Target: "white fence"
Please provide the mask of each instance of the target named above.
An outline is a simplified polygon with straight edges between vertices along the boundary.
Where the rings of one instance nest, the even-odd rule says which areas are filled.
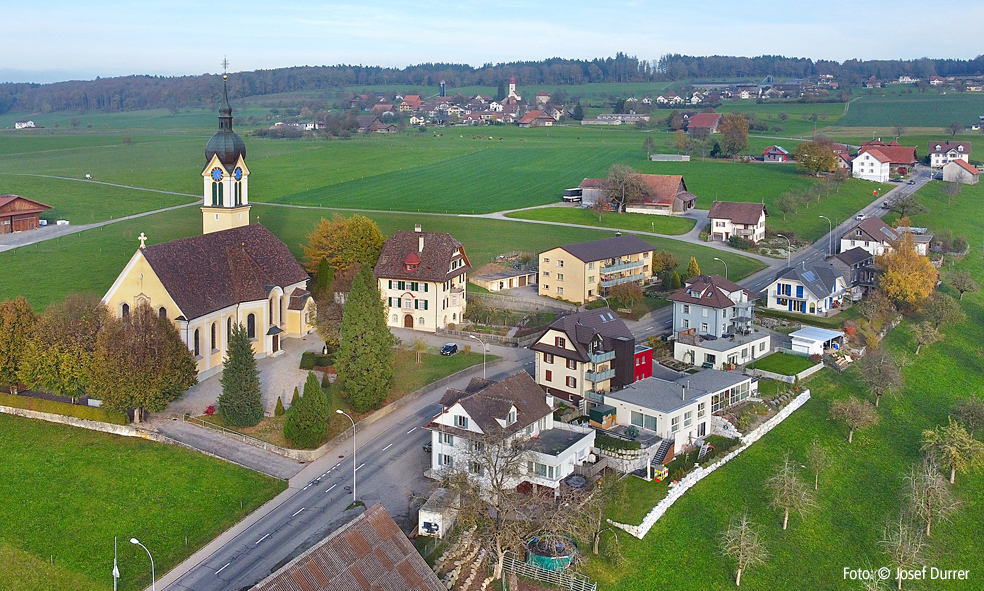
[[[794,383],[797,378],[801,380],[821,370],[824,366],[823,362],[819,363],[800,372],[792,376],[776,373],[758,369],[746,369],[745,373],[752,375],[771,379],[787,383]]]
[[[811,398],[810,391],[806,390],[770,419],[746,435],[741,438],[741,445],[708,467],[700,467],[691,472],[670,489],[666,497],[658,503],[645,517],[640,525],[630,525],[607,520],[613,525],[626,531],[637,538],[642,539],[671,506],[688,490],[705,477],[734,458],[745,449],[779,424]]]

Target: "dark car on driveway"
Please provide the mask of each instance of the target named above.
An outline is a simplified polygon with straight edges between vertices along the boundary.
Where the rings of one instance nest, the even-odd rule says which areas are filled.
[[[447,343],[443,345],[441,351],[441,355],[448,356],[452,356],[458,352],[458,348],[457,344],[453,343]]]

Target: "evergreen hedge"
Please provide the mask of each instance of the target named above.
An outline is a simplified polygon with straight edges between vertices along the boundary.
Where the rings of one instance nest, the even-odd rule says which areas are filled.
[[[29,410],[73,417],[81,419],[120,425],[126,425],[130,422],[127,414],[122,412],[67,403],[38,398],[0,393],[0,405]]]

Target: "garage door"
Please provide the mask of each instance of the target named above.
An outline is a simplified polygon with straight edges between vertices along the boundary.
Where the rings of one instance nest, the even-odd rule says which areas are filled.
[[[14,232],[36,229],[37,225],[37,218],[33,216],[23,216],[21,217],[14,217],[12,227]]]

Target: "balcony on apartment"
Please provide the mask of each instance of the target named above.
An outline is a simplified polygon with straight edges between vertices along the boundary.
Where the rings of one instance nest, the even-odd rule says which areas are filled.
[[[615,374],[615,369],[614,368],[603,371],[596,371],[590,370],[585,373],[585,379],[592,383],[604,382],[613,378]]]
[[[611,273],[618,272],[623,270],[641,267],[645,264],[645,261],[640,259],[636,261],[620,261],[617,263],[604,266],[600,270],[601,273]]]
[[[609,288],[615,285],[630,282],[635,282],[644,280],[645,276],[644,272],[639,274],[619,277],[608,280],[602,280],[600,284],[602,288]]]
[[[598,404],[604,404],[604,392],[599,392],[595,390],[585,390],[585,398],[589,401]]]
[[[607,351],[589,352],[588,354],[589,358],[595,365],[609,361],[615,359],[615,350]]]

